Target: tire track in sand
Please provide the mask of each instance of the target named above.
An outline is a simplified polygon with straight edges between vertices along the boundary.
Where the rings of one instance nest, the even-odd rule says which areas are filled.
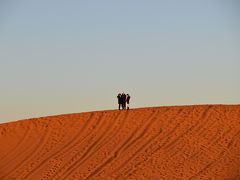
[[[152,137],[144,144],[128,159],[119,167],[117,171],[118,171],[128,164],[131,160],[137,156],[140,152],[149,147],[148,146],[148,145],[161,135],[162,131],[162,129],[160,129],[158,133]],[[140,162],[134,165],[136,166],[133,167],[136,167],[142,163]],[[116,177],[122,177],[120,178],[124,177],[122,174],[121,174]],[[130,170],[131,172],[131,169],[130,168],[127,172],[128,174]]]
[[[170,148],[172,147],[170,146],[172,146],[177,142],[185,135],[194,129],[199,123],[198,122],[196,123],[184,132],[171,142],[167,143],[163,143],[165,144],[161,147],[164,148],[165,150]],[[207,118],[208,116],[207,117],[208,112],[211,107],[208,107],[203,113],[201,117],[200,116],[199,120],[203,118]],[[131,170],[128,174],[127,172],[127,177],[124,175],[120,175],[120,177],[118,176],[119,179],[121,177],[122,178],[126,177],[127,178],[129,174],[131,174],[132,171]],[[179,124],[173,129],[174,130],[167,135],[167,136],[171,135],[179,126]],[[188,117],[190,114],[187,115],[187,116]],[[187,119],[186,117],[183,119]],[[182,123],[184,122],[183,120]],[[166,150],[168,151],[170,150]]]
[[[102,144],[102,138],[104,142],[105,139],[103,139],[111,129],[111,127],[114,127],[115,122],[116,124],[116,119],[118,119],[121,114],[121,112],[117,114],[115,118],[112,118],[109,124],[101,136],[99,136],[99,137],[92,146],[90,146],[84,154],[73,164],[65,171],[67,173],[63,173],[64,175],[60,178],[67,179],[79,166],[80,165],[83,163],[96,153],[98,151],[93,151],[91,150],[97,147],[101,142]],[[80,153],[79,151],[78,156]],[[113,120],[113,124],[112,122]]]
[[[169,137],[176,131],[181,124],[182,123],[186,120],[184,119],[180,121],[181,122],[176,123],[175,127],[172,129],[165,135],[163,133],[163,137],[155,140],[157,141],[153,143],[153,146],[151,146],[151,149],[155,149],[153,150],[152,150],[150,154],[152,155],[153,154],[157,151],[168,142]],[[176,117],[178,114],[178,116],[183,113],[184,115],[185,113],[185,111],[184,110],[186,110],[186,109],[179,109],[177,113],[176,112]],[[165,139],[165,141],[162,146],[158,145],[159,144],[161,144],[158,142],[164,140]],[[154,144],[155,145],[157,144],[157,148],[154,148]],[[187,109],[187,111],[188,112],[189,110]],[[186,115],[189,116],[189,114]]]
[[[170,132],[166,135],[163,134],[163,139],[161,140],[166,139],[166,143],[169,138],[178,128],[185,120],[185,119],[182,120],[181,118],[181,121],[175,124],[177,125],[172,129],[171,128]],[[176,113],[175,116],[172,115],[171,118],[172,120],[173,116],[174,118],[176,117],[181,115],[179,114],[184,114],[189,111],[188,109],[184,109],[184,111],[181,107],[180,109],[178,108]],[[155,144],[160,144],[158,142],[162,139],[157,140],[157,138],[155,143],[154,142],[152,147],[151,145],[151,149],[153,148]],[[164,112],[163,116],[164,115],[166,114],[168,110],[172,110],[173,109],[168,109]],[[110,175],[116,172],[116,170],[114,170]],[[189,115],[188,113],[187,115]]]
[[[228,144],[227,147],[227,149],[222,150],[216,158],[211,161],[211,162],[206,165],[198,172],[194,175],[189,178],[189,180],[193,180],[200,175],[206,172],[207,170],[208,169],[214,165],[221,160],[221,159],[224,155],[224,154],[227,150],[228,149],[233,145],[233,141],[234,142],[236,137],[240,135],[240,131],[238,131],[232,138]]]
[[[119,171],[132,159],[137,155],[135,153],[132,158],[131,156],[128,160],[127,159],[124,163],[109,174],[110,176],[118,171]],[[180,126],[181,122],[182,122],[184,121],[180,121],[170,132],[168,135],[170,136],[170,135],[174,133],[176,129]],[[146,144],[150,145],[150,141],[151,142],[155,140],[162,132],[162,129],[161,132],[160,132],[149,141],[148,141],[149,143]],[[185,113],[185,111],[181,108],[182,109],[178,109],[178,111],[176,113],[175,117],[182,113]],[[163,115],[160,116],[164,116],[168,111],[168,110],[172,110],[170,109],[166,109],[164,113],[163,111]],[[120,175],[116,176],[120,178],[121,175],[122,177],[121,173]],[[139,153],[141,151],[140,149]],[[147,146],[146,148],[148,148]]]
[[[125,152],[129,147],[133,145],[144,136],[149,129],[152,124],[156,121],[157,117],[157,116],[159,113],[159,111],[157,111],[150,120],[150,121],[146,126],[139,136],[138,136],[131,142],[127,145],[126,144],[125,148],[122,149],[122,152]]]
[[[220,117],[222,114],[220,112],[215,109],[216,108],[212,106],[212,108],[211,106],[212,112],[209,113],[208,116],[209,119],[213,121],[207,126],[205,125],[208,124],[209,120],[205,122],[207,123],[203,124],[202,130],[201,130],[196,134],[199,136],[203,136],[206,130],[213,126],[215,124],[216,124],[218,119],[216,118],[214,122],[212,118],[210,118],[211,116],[216,117],[215,113],[216,115],[217,113]],[[205,118],[206,120],[208,119],[206,118]]]
[[[98,113],[92,112],[94,113],[91,113],[89,118],[87,122],[84,127],[80,128],[84,131],[79,131],[78,136],[76,134],[76,139],[73,140],[70,145],[66,146],[64,147],[66,147],[64,151],[63,152],[61,148],[59,151],[61,152],[59,152],[53,156],[50,160],[57,160],[60,162],[61,162],[47,170],[42,173],[42,179],[54,179],[51,177],[57,174],[57,173],[61,173],[64,169],[68,161],[64,164],[61,163],[64,162],[63,158],[65,154],[70,154],[74,152],[76,151],[76,149],[77,145],[81,144],[88,136],[92,135],[92,131],[98,128],[104,113]],[[88,132],[87,130],[91,131],[86,137],[81,136],[82,133],[85,132],[84,134],[88,134],[86,132]],[[70,155],[68,156],[71,157]]]
[[[69,143],[72,139],[87,122],[86,120],[90,117],[90,113],[83,116],[77,121],[70,115],[58,117],[51,122],[50,126],[51,132],[43,145],[31,158],[26,160],[16,172],[12,173],[4,179],[71,179],[155,179],[159,178],[164,179],[210,179],[227,178],[231,179],[238,174],[239,155],[238,151],[240,143],[239,105],[235,106],[231,105],[213,105],[213,108],[206,105],[198,105],[196,106],[170,107],[170,112],[162,117],[158,117],[168,108],[153,108],[128,111],[129,115],[123,123],[125,110],[116,120],[116,114],[111,111],[104,116],[103,127],[101,124],[96,125],[101,112],[96,113],[87,127],[77,140],[72,144],[62,151],[62,147]],[[36,149],[47,130],[46,121],[38,123],[40,121],[35,121],[33,127],[30,120],[15,130],[15,124],[7,126],[3,131],[2,147],[0,148],[3,157],[8,151],[9,157],[4,157],[4,161],[9,165],[0,169],[0,176],[6,175],[7,171],[11,171],[15,166],[21,162]],[[150,126],[148,130],[144,131],[148,126],[151,116],[156,109],[161,112]],[[27,129],[26,127],[30,127],[29,137],[24,140],[22,140]],[[47,158],[59,150],[61,151],[49,159],[41,166],[40,164]],[[113,127],[107,128],[113,121],[112,117],[116,122]],[[61,125],[56,122],[59,119],[63,120]],[[68,167],[73,167],[71,172],[67,171]],[[174,116],[182,108],[180,115]],[[117,171],[110,176],[108,175],[115,170]],[[69,151],[65,152],[71,145],[72,147]],[[193,118],[190,117],[194,108]],[[18,146],[19,151],[13,149]],[[25,143],[20,144],[20,141],[25,141]],[[60,171],[60,173],[55,176],[52,176]],[[209,112],[205,111],[209,108]],[[138,138],[141,134],[142,138]],[[104,137],[99,140],[102,135]],[[19,152],[19,156],[15,155]],[[8,140],[11,141],[8,145]],[[88,153],[85,152],[90,149]]]
[[[3,157],[1,160],[1,164],[3,164],[2,168],[1,166],[0,168],[1,170],[4,166],[5,167],[12,161],[7,160],[9,161],[5,162],[6,160],[4,159],[7,159],[10,155],[10,157],[15,156],[11,159],[13,160],[21,154],[23,152],[16,153],[18,152],[18,148],[22,146],[21,145],[25,142],[25,140],[28,136],[28,135],[30,132],[30,128],[27,128],[27,129],[24,134],[20,141],[18,142],[16,146],[12,149],[5,155]]]
[[[149,118],[150,119],[146,126],[142,132],[141,134],[131,141],[131,140],[136,132],[137,132],[138,128],[136,128],[134,132],[131,135],[117,150],[114,154],[113,156],[112,156],[101,165],[93,172],[85,179],[89,179],[96,175],[98,172],[102,170],[102,168],[103,168],[108,164],[114,159],[118,157],[119,155],[120,154],[124,152],[129,147],[133,144],[139,139],[143,136],[144,136],[147,131],[152,123],[154,122],[156,117],[159,112],[160,111],[156,111],[152,113]]]
[[[163,146],[161,147],[164,149],[168,151],[169,151],[170,148],[176,143],[184,136],[190,132],[194,130],[193,129],[197,127],[197,126],[200,122],[200,120],[204,119],[208,119],[203,123],[206,124],[208,120],[209,115],[208,117],[207,115],[208,113],[211,108],[211,106],[210,106],[203,112],[202,117],[201,115],[197,122],[184,132],[173,140],[173,141],[168,143],[167,145],[167,143]],[[204,125],[200,125],[199,129],[197,130],[198,132],[201,127],[202,129]]]
[[[145,144],[134,153],[133,156],[132,156],[127,160],[118,168],[113,171],[110,175],[111,175],[117,172],[118,171],[119,171],[127,165],[130,160],[131,160],[140,152],[145,148],[145,149],[148,148],[149,144],[159,137],[159,136],[162,132],[162,129],[160,129],[160,131],[154,136],[149,140],[148,140],[146,144]],[[128,176],[133,170],[131,169],[129,169],[123,174],[118,173],[117,177],[115,178],[119,179],[123,178],[123,179],[128,177]],[[140,165],[143,161],[141,161],[136,164],[135,164],[134,168],[136,169],[136,167]],[[179,114],[183,112],[181,109],[180,109],[177,114]],[[177,126],[172,130],[177,129],[175,128],[179,126],[177,124]],[[175,131],[171,131],[172,134]],[[149,155],[148,159],[150,157]],[[147,159],[143,160],[146,161],[146,160]],[[164,113],[166,113],[165,111]]]
[[[79,162],[75,169],[80,168],[88,159],[94,155],[94,153],[99,151],[101,148],[102,147],[112,140],[115,137],[119,134],[121,130],[124,126],[124,124],[126,120],[129,115],[129,113],[127,112],[123,114],[125,114],[125,115],[123,119],[120,119],[119,117],[120,123],[119,128],[120,129],[114,128],[117,129],[117,133],[116,134],[112,133],[113,134],[110,138],[106,137],[98,146],[98,147],[95,148],[96,150],[90,154],[85,158],[81,161]]]
[[[67,153],[72,147],[71,145],[77,142],[79,137],[81,137],[81,135],[87,128],[92,120],[94,116],[94,115],[95,114],[91,113],[88,118],[85,124],[84,123],[81,129],[80,127],[80,129],[76,135],[69,141],[68,142],[68,143],[61,148],[58,149],[58,150],[51,154],[46,158],[36,167],[25,176],[26,179],[39,169],[52,158],[56,156],[60,153]]]
[[[208,146],[216,146],[216,145],[220,140],[225,138],[229,133],[233,131],[233,130],[229,128],[230,129],[228,129],[221,135],[219,135],[220,131],[218,128],[218,130],[209,140],[210,144],[209,142]],[[199,151],[197,152],[196,152],[188,158],[189,160],[193,159],[197,156],[201,155],[202,153],[203,152]],[[209,149],[209,148],[206,147],[206,149],[210,150]],[[218,110],[217,112],[219,113]]]
[[[59,171],[55,172],[55,173],[50,175],[51,179],[57,179],[61,177],[61,178],[67,174],[64,174],[68,171],[69,167],[70,167],[78,161],[81,156],[82,151],[78,150],[74,155],[75,156],[72,156],[70,160],[64,164],[63,165],[60,169]],[[74,148],[76,146],[81,144],[86,139],[90,136],[89,140],[90,139],[92,141],[96,135],[94,132],[96,131],[97,132],[106,125],[108,124],[103,122],[105,121],[103,120],[105,113],[102,113],[99,117],[97,121],[97,124],[95,125],[95,129],[84,138],[76,143],[75,144],[73,147]],[[92,143],[89,143],[90,149],[92,149],[95,143],[91,144]],[[84,148],[87,148],[87,146],[84,146]],[[85,153],[88,153],[88,151],[85,151]]]
[[[120,131],[123,127],[123,123],[121,127],[120,128],[119,130],[118,128],[117,134],[113,135],[111,138],[112,140],[112,138],[117,136],[120,132]],[[128,112],[126,112],[126,118],[125,116],[124,121],[121,121],[125,123],[125,121],[126,121],[128,116]],[[131,137],[128,138],[128,140],[126,140],[126,142],[133,137],[134,133],[132,133]],[[105,140],[104,145],[108,142],[109,142],[107,138],[106,141]],[[110,153],[114,150],[114,149],[114,148],[109,151],[107,152]],[[137,128],[133,131],[136,132],[137,132]],[[126,145],[126,143],[123,144]],[[108,162],[108,159],[107,160]]]
[[[1,176],[0,179],[8,178],[14,171],[17,171],[17,169],[20,169],[26,161],[34,156],[37,152],[41,150],[44,144],[48,138],[49,132],[50,134],[50,129],[48,128],[46,128],[45,133],[44,133],[36,147],[37,148],[35,148],[31,151],[32,152],[27,154],[31,154],[29,156],[25,157],[23,161],[20,162],[16,165],[11,170],[6,173],[6,175]]]

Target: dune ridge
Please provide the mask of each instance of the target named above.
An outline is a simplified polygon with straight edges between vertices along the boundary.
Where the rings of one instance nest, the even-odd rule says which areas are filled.
[[[0,180],[17,179],[128,179],[150,179],[155,180],[168,179],[216,179],[220,180],[231,179],[240,179],[240,105],[194,105],[190,106],[172,106],[132,109],[128,111],[120,110],[101,111],[60,115],[30,119],[7,123],[0,124]]]

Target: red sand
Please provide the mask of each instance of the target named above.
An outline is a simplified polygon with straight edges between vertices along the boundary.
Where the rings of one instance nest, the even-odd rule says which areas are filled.
[[[128,111],[108,111],[61,115],[48,117],[37,118],[8,123],[0,125],[0,179],[104,179],[135,179],[139,180],[143,179],[152,180],[164,179],[168,180],[177,179],[190,179],[235,180],[240,178],[240,105],[198,105],[196,106],[180,106],[137,109]]]

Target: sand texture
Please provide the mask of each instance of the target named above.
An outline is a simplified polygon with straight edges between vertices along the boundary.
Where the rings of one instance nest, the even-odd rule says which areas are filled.
[[[196,105],[194,106],[177,106],[165,107],[143,108],[126,111],[121,111],[115,110],[61,115],[23,120],[4,124],[0,124],[0,180],[17,179],[101,179],[106,180],[110,179],[163,180],[185,179],[196,180],[200,179],[215,180],[235,180],[240,179],[240,105]]]

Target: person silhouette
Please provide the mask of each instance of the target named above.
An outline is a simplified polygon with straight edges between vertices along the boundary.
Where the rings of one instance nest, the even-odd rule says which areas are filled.
[[[122,104],[122,109],[125,109],[126,107],[126,94],[124,92],[121,94]]]
[[[118,99],[118,108],[120,111],[120,109],[122,105],[122,100],[121,93],[119,93],[117,97]]]
[[[129,106],[130,98],[131,98],[129,94],[127,94],[126,97],[126,109],[129,110]]]

